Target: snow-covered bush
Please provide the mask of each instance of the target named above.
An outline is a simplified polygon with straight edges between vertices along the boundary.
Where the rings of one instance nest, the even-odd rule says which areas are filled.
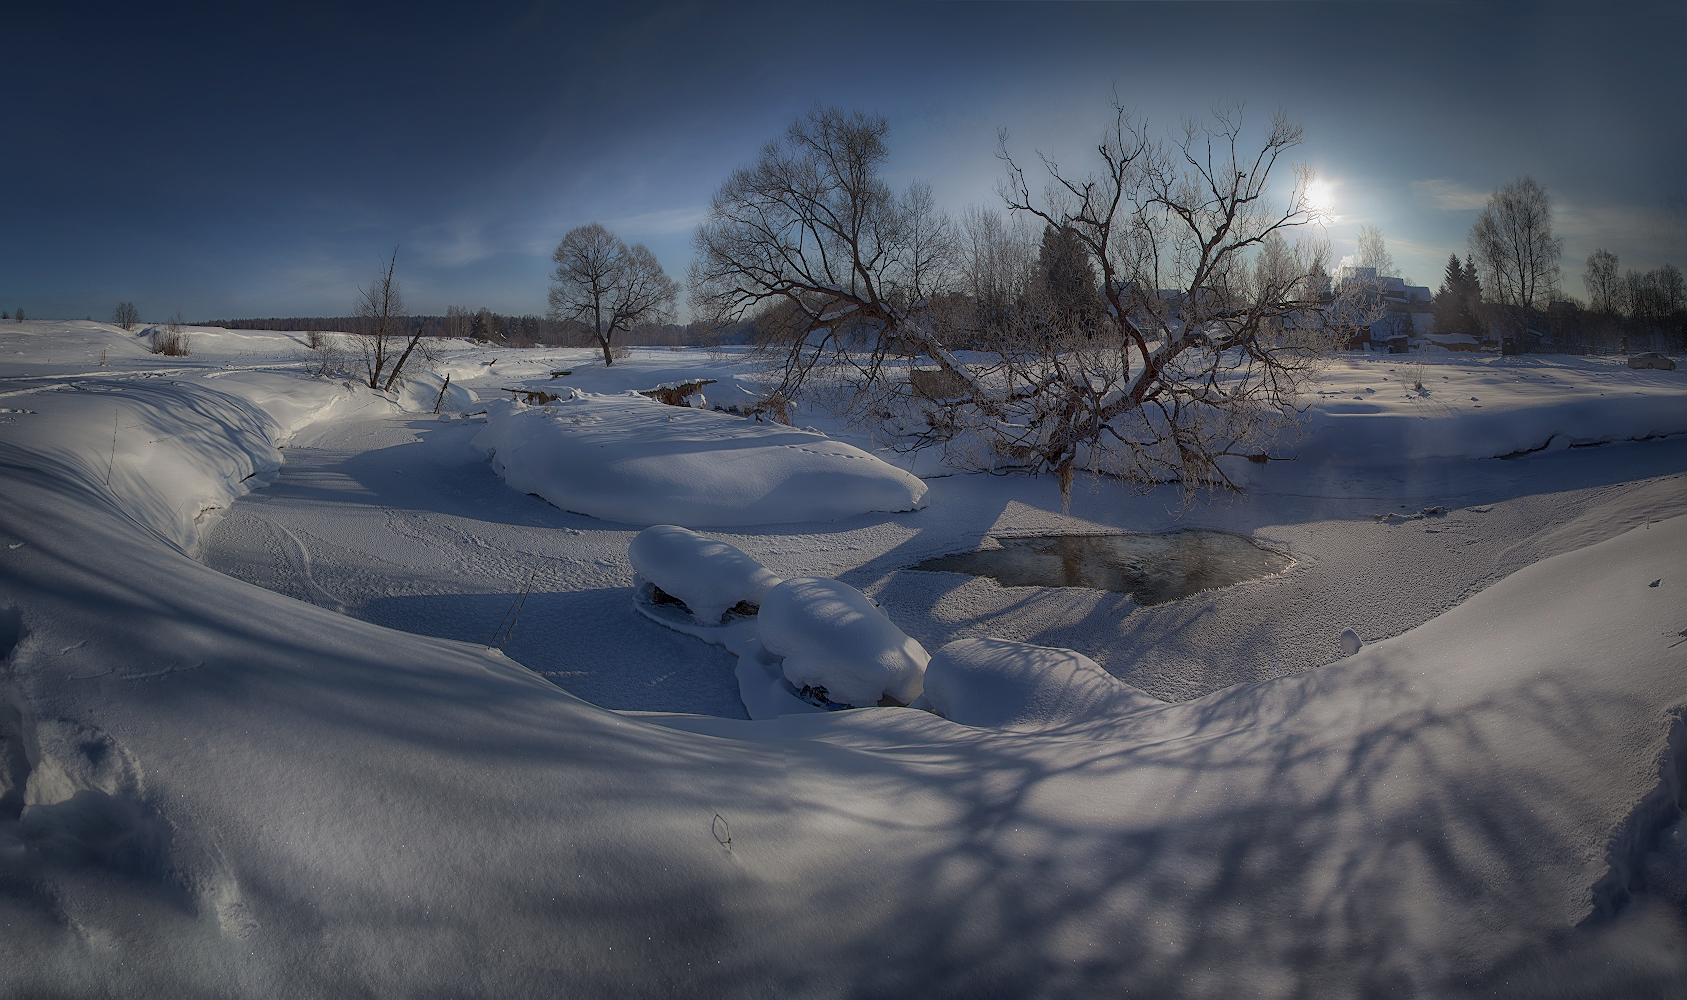
[[[759,615],[761,641],[768,651],[783,658],[783,675],[796,688],[833,704],[861,707],[879,705],[886,696],[905,705],[921,695],[928,654],[918,642],[906,635],[860,592],[841,581],[818,578],[799,578],[785,581],[765,593]]]
[[[191,353],[189,339],[184,330],[180,314],[161,328],[153,328],[150,340],[150,353],[176,357],[187,356]]]
[[[645,588],[653,588],[682,602],[700,624],[718,625],[729,610],[739,605],[759,606],[767,592],[782,579],[734,546],[674,525],[655,525],[641,532],[629,545],[628,558],[634,568],[638,599],[649,602],[656,596]]]

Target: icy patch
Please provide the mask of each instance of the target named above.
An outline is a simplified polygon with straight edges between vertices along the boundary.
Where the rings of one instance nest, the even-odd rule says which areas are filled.
[[[564,509],[620,523],[720,527],[826,521],[874,511],[903,511],[919,508],[927,487],[918,479],[855,447],[812,432],[750,422],[721,413],[663,405],[636,393],[605,395],[579,392],[538,408],[498,400],[488,404],[488,424],[474,443],[493,455],[493,467],[514,489],[538,495]]]
[[[1151,535],[1068,535],[997,539],[1001,548],[943,556],[919,563],[914,570],[956,572],[995,578],[1002,586],[1082,587],[1128,593],[1140,605],[1153,605],[1182,598],[1198,592],[1270,576],[1288,569],[1294,562],[1289,557],[1261,547],[1241,535],[1198,529]]]

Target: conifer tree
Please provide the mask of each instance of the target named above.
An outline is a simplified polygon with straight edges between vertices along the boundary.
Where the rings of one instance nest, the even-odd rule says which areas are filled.
[[[1464,308],[1465,324],[1462,331],[1480,339],[1486,333],[1482,320],[1483,289],[1475,264],[1473,256],[1467,255],[1464,270]]]
[[[1074,230],[1050,225],[1045,227],[1038,256],[1038,268],[1042,275],[1054,322],[1059,326],[1092,334],[1101,308],[1094,272],[1089,261],[1088,252]]]
[[[1450,254],[1443,281],[1432,302],[1436,329],[1442,332],[1466,332],[1468,289],[1464,270],[1456,254]]]

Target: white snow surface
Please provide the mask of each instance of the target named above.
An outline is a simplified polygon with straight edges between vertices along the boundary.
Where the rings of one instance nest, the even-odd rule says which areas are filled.
[[[1409,463],[1369,439],[1400,440],[1386,420],[1341,419],[1369,464],[1270,462],[1245,496],[1172,519],[1166,498],[1079,485],[1066,512],[1048,482],[957,475],[934,482],[928,509],[790,527],[749,526],[726,540],[778,574],[848,577],[905,633],[934,647],[993,634],[1076,650],[1122,681],[1166,701],[1073,711],[1035,691],[1060,673],[1100,684],[1090,667],[1056,650],[1042,672],[1005,662],[993,674],[1028,691],[1024,728],[961,724],[913,709],[875,708],[748,721],[681,712],[617,712],[600,704],[711,706],[710,670],[732,685],[727,658],[628,609],[630,532],[549,508],[500,485],[469,445],[472,425],[413,419],[363,387],[302,377],[295,337],[195,333],[193,357],[163,360],[105,324],[32,322],[0,326],[0,996],[1101,996],[1678,996],[1687,977],[1687,934],[1669,906],[1640,907],[1612,924],[1578,928],[1641,799],[1657,791],[1671,721],[1687,704],[1687,449],[1679,438],[1471,462],[1521,449],[1480,423],[1455,455]],[[905,570],[918,560],[1008,534],[1159,529],[1176,523],[1223,527],[1291,548],[1298,566],[1281,577],[1142,609],[1123,598]],[[1625,404],[1687,399],[1683,372],[1616,372],[1622,359],[1448,358],[1447,382],[1514,375],[1474,394],[1516,412],[1514,441],[1639,437]],[[452,373],[492,357],[614,380],[716,377],[736,361],[640,351],[625,368],[579,372],[590,353],[482,351],[447,358]],[[545,566],[507,658],[483,643],[535,565]],[[1381,362],[1341,360],[1324,387],[1361,392]],[[1680,435],[1687,408],[1656,405],[1656,432]],[[1330,663],[1347,627],[1366,641],[1356,654]],[[966,654],[952,665],[987,675],[990,656]],[[239,496],[213,531],[202,512]],[[500,384],[453,375],[485,398]]]
[[[1410,355],[1356,355],[1334,365],[1318,387],[1304,439],[1281,450],[1305,464],[1350,467],[1395,466],[1438,459],[1479,459],[1687,432],[1687,383],[1680,378],[1630,377],[1623,357],[1525,356],[1501,357],[1438,352],[1426,360]]]
[[[515,489],[543,497],[558,507],[611,521],[634,524],[672,523],[696,527],[723,527],[827,521],[873,511],[905,511],[917,508],[927,489],[922,481],[854,446],[811,431],[752,421],[728,414],[662,404],[633,392],[605,395],[575,391],[571,397],[535,407],[508,401],[489,401],[487,426],[474,443],[491,453],[493,468]]]
[[[947,644],[931,656],[924,675],[924,697],[931,708],[942,717],[963,725],[1007,729],[1046,729],[1095,721],[1113,720],[1131,712],[1165,704],[1114,677],[1089,658],[1075,651],[996,639],[963,639]]]
[[[675,525],[655,525],[639,533],[628,547],[628,559],[636,574],[682,602],[701,625],[718,625],[727,611],[742,602],[758,606],[769,589],[782,580],[736,547]]]
[[[780,659],[784,678],[796,688],[824,689],[828,701],[852,706],[875,706],[886,695],[905,705],[919,697],[923,688],[923,675],[929,655],[922,646],[899,629],[858,590],[838,580],[818,578],[797,578],[780,583],[765,594],[757,617],[763,646]]]

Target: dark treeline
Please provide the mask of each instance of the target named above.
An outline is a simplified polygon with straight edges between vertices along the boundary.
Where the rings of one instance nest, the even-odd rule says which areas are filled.
[[[594,347],[597,342],[591,330],[581,323],[532,315],[505,315],[482,309],[472,312],[452,306],[446,315],[421,315],[404,317],[401,328],[412,333],[420,325],[425,337],[471,339],[508,347]],[[634,346],[703,346],[712,344],[745,342],[749,335],[746,323],[723,331],[702,323],[670,324],[639,325],[621,339],[624,344]],[[257,330],[359,333],[365,320],[352,316],[217,319],[194,325],[236,330]]]
[[[1602,248],[1588,256],[1582,278],[1589,297],[1585,303],[1571,296],[1551,303],[1546,323],[1560,343],[1627,351],[1659,350],[1676,351],[1687,350],[1687,280],[1680,269],[1669,262],[1649,271],[1630,270],[1619,272],[1619,256]]]

